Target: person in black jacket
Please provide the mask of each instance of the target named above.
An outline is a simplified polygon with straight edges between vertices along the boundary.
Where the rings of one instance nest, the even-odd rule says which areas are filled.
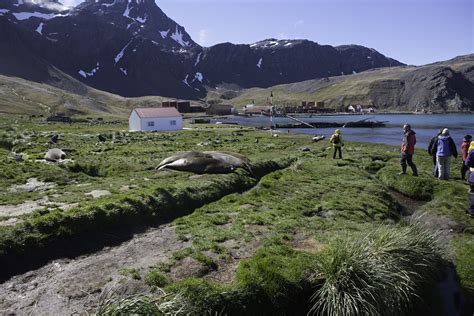
[[[438,176],[438,171],[437,160],[436,156],[437,146],[438,136],[442,134],[443,128],[440,128],[436,136],[431,139],[428,148],[428,152],[431,157],[432,155],[433,165],[433,176],[437,178]]]

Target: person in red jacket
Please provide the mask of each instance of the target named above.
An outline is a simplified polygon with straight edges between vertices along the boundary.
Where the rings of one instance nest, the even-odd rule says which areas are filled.
[[[407,166],[408,164],[411,168],[414,176],[418,176],[417,168],[412,159],[415,149],[416,139],[415,132],[411,128],[410,124],[405,124],[403,127],[403,136],[401,150],[401,158],[400,163],[403,171],[399,174],[406,174]]]
[[[462,162],[461,172],[461,176],[462,180],[465,180],[466,178],[466,174],[469,169],[469,168],[465,163],[466,160],[468,155],[468,150],[472,140],[472,136],[470,135],[465,135],[463,141],[461,145]]]

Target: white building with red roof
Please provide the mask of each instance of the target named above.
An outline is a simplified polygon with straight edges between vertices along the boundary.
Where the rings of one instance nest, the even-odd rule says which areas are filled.
[[[183,126],[183,120],[182,115],[178,112],[176,108],[172,107],[165,108],[136,108],[132,110],[129,116],[129,131],[166,131],[181,130]]]

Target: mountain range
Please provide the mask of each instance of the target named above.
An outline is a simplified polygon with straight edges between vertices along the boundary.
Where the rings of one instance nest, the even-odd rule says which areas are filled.
[[[467,56],[445,62],[418,67],[409,66],[381,54],[374,49],[356,45],[329,46],[306,40],[287,40],[267,39],[251,44],[222,43],[209,47],[202,47],[195,42],[183,27],[170,18],[151,0],[88,0],[73,8],[67,8],[56,0],[0,0],[0,112],[23,112],[19,109],[9,110],[12,104],[32,110],[38,102],[38,110],[48,108],[52,111],[63,110],[84,113],[99,111],[121,114],[127,112],[129,107],[142,101],[159,100],[163,97],[192,100],[217,98],[219,100],[233,98],[231,102],[242,105],[254,99],[263,103],[272,90],[282,93],[281,103],[298,104],[301,100],[324,101],[329,107],[338,107],[358,103],[388,109],[461,111],[474,109],[474,58]],[[39,96],[40,91],[48,91],[43,95]]]
[[[54,85],[62,88],[68,86],[64,77],[57,75],[58,71],[94,88],[128,97],[155,95],[192,99],[204,97],[207,92],[206,87],[213,87],[222,83],[233,83],[245,88],[254,87],[267,87],[278,84],[359,72],[373,68],[402,65],[398,61],[384,56],[373,49],[355,45],[349,45],[333,47],[306,40],[282,40],[268,39],[250,45],[225,43],[203,48],[193,40],[183,27],[172,20],[151,0],[88,0],[70,10],[54,0],[0,0],[0,58],[4,61],[0,65],[1,74]]]

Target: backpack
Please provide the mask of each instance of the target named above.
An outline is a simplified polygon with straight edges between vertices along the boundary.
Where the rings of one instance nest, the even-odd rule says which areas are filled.
[[[340,136],[338,135],[334,135],[333,142],[335,144],[339,144],[340,142]]]
[[[474,159],[470,159],[469,162],[470,163],[465,165],[470,168],[474,168]]]

